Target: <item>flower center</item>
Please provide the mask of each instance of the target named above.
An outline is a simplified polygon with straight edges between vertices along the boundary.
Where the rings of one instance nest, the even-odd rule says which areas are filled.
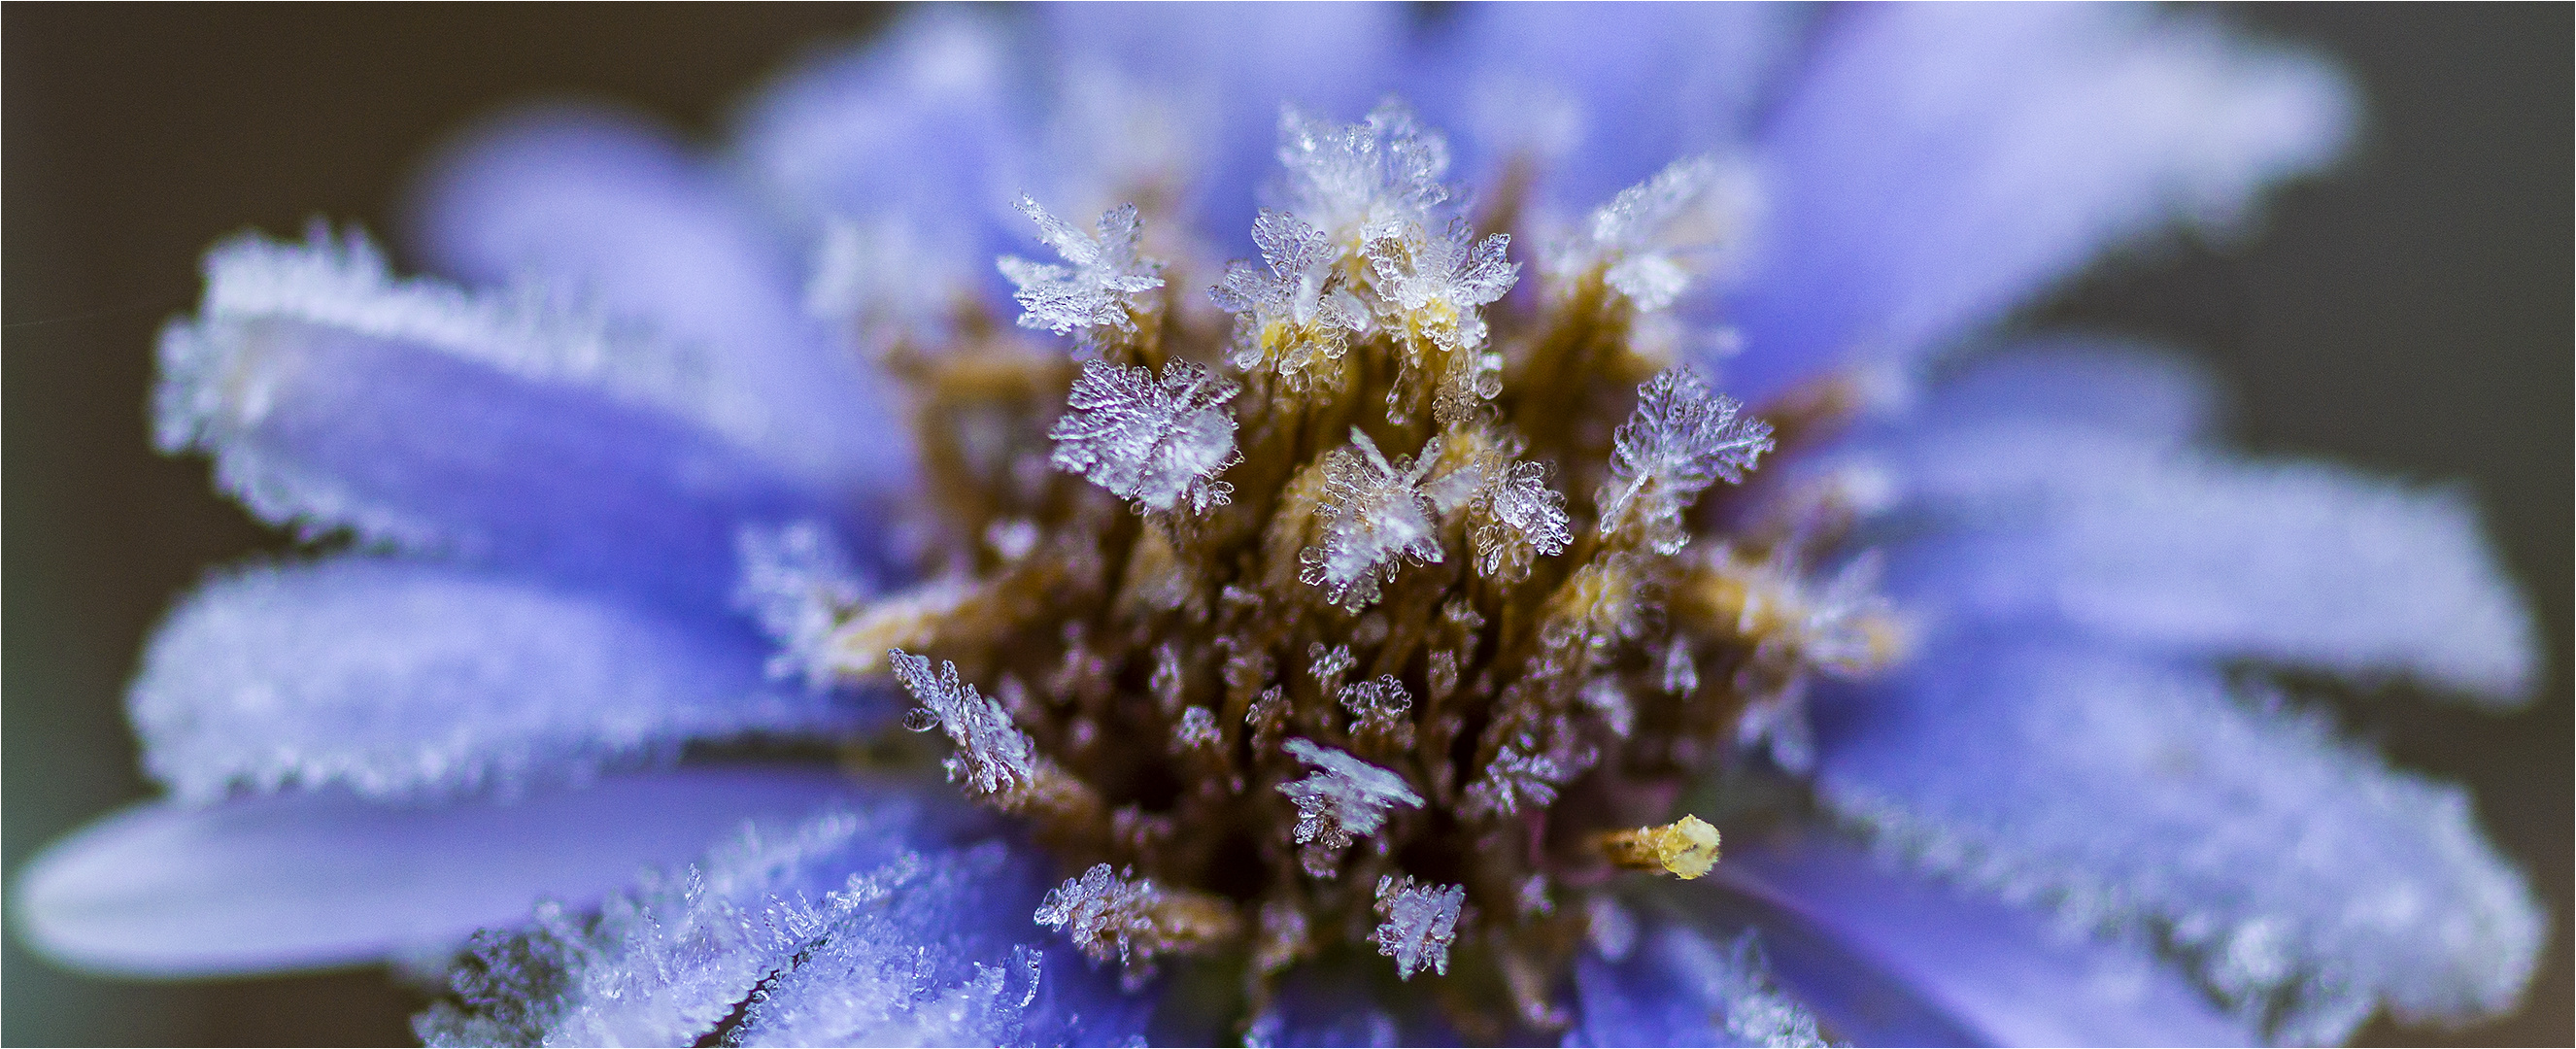
[[[833,598],[794,654],[831,678],[900,681],[920,704],[907,726],[948,735],[950,777],[966,794],[1019,817],[1074,873],[1035,916],[1138,977],[1171,955],[1241,968],[1253,1015],[1284,973],[1311,959],[1374,949],[1403,975],[1499,982],[1535,1027],[1558,1023],[1547,989],[1575,949],[1621,922],[1611,890],[1630,871],[1698,878],[1719,858],[1717,829],[1672,811],[1684,788],[1721,754],[1767,738],[1795,764],[1800,684],[1812,670],[1858,671],[1891,657],[1898,638],[1857,571],[1819,582],[1804,571],[1849,517],[1828,486],[1745,483],[1774,443],[1810,435],[1848,404],[1838,388],[1810,390],[1756,419],[1674,357],[1667,304],[1741,225],[1735,175],[1710,160],[1680,162],[1551,242],[1532,287],[1505,256],[1509,239],[1448,210],[1444,146],[1392,107],[1355,126],[1283,120],[1291,209],[1263,212],[1253,228],[1263,260],[1233,263],[1203,296],[1190,259],[1144,259],[1138,210],[1110,211],[1090,234],[1022,202],[1065,265],[1002,260],[1026,310],[1019,325],[1079,337],[1080,365],[968,308],[944,345],[898,340],[885,362],[910,387],[931,501],[930,583],[874,601]]]

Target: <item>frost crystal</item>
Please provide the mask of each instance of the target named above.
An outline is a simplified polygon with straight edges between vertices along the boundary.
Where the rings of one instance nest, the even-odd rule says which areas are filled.
[[[1739,414],[1742,406],[1729,396],[1712,391],[1692,367],[1680,366],[1663,370],[1641,387],[1636,411],[1615,433],[1611,469],[1594,500],[1600,508],[1600,531],[1605,537],[1632,534],[1664,554],[1677,553],[1687,542],[1681,517],[1701,492],[1719,479],[1738,484],[1760,454],[1773,448],[1770,425]]]
[[[1398,774],[1369,764],[1339,750],[1318,746],[1300,737],[1287,740],[1285,750],[1317,771],[1304,778],[1278,787],[1300,810],[1293,834],[1297,843],[1310,846],[1305,852],[1305,868],[1318,877],[1327,877],[1337,853],[1355,838],[1373,834],[1382,827],[1387,809],[1398,804],[1416,809],[1424,802]]]
[[[1354,248],[1384,231],[1408,224],[1426,225],[1430,209],[1450,198],[1450,190],[1439,181],[1449,165],[1448,145],[1439,134],[1419,128],[1409,108],[1392,100],[1378,105],[1361,124],[1342,125],[1307,115],[1291,107],[1281,113],[1278,155],[1287,175],[1286,189],[1293,210],[1322,228],[1338,244]]]
[[[1377,882],[1375,910],[1383,919],[1370,936],[1382,955],[1394,958],[1400,978],[1406,979],[1425,967],[1445,976],[1448,952],[1465,899],[1465,888],[1457,885],[1442,886],[1418,883],[1410,876],[1385,875]]]
[[[1211,298],[1223,309],[1238,315],[1233,361],[1248,371],[1268,360],[1282,374],[1295,380],[1327,360],[1338,360],[1347,349],[1349,333],[1366,327],[1367,308],[1345,289],[1340,250],[1324,231],[1289,213],[1264,209],[1253,224],[1253,237],[1264,259],[1261,267],[1239,260],[1229,264],[1221,283],[1210,289]]]
[[[1213,711],[1203,706],[1190,706],[1185,709],[1174,731],[1174,746],[1176,750],[1194,748],[1208,749],[1216,747],[1222,739]]]
[[[1048,434],[1056,443],[1051,460],[1057,469],[1082,474],[1111,492],[1156,510],[1169,510],[1186,500],[1196,513],[1228,503],[1232,486],[1209,479],[1240,459],[1234,443],[1236,420],[1223,406],[1240,392],[1236,384],[1194,363],[1176,359],[1168,363],[1159,382],[1148,367],[1123,367],[1096,360],[1086,362],[1068,397],[1068,409]]]
[[[1704,157],[1675,162],[1645,182],[1626,189],[1590,215],[1585,234],[1561,253],[1555,268],[1568,275],[1601,266],[1604,281],[1643,311],[1657,311],[1673,303],[1694,278],[1722,265],[1727,252],[1737,246],[1757,204],[1757,193],[1749,169]]]
[[[765,633],[780,645],[766,667],[772,679],[803,675],[809,688],[820,690],[835,673],[828,656],[829,644],[843,615],[860,604],[865,592],[841,548],[821,523],[806,521],[775,528],[747,526],[736,536],[742,571],[735,598],[737,605],[753,614]]]
[[[1080,330],[1086,340],[1095,340],[1108,331],[1134,334],[1138,329],[1130,314],[1143,308],[1133,296],[1161,287],[1160,262],[1137,256],[1142,224],[1133,203],[1105,212],[1096,223],[1097,235],[1087,234],[1047,212],[1030,197],[1022,196],[1016,206],[1039,225],[1041,239],[1056,250],[1071,267],[1038,263],[1008,255],[998,261],[999,269],[1018,286],[1016,297],[1025,310],[1018,321],[1021,327],[1051,330],[1060,335]]]
[[[945,764],[952,781],[965,780],[982,794],[997,794],[1032,781],[1038,760],[1032,741],[1015,724],[999,702],[979,694],[972,684],[961,683],[954,662],[943,662],[937,675],[932,673],[928,659],[895,650],[888,655],[896,676],[923,706],[905,721],[915,732],[943,727],[959,749]]]
[[[1353,428],[1353,446],[1335,450],[1325,459],[1326,491],[1319,511],[1328,518],[1321,545],[1303,552],[1301,581],[1324,587],[1332,601],[1355,609],[1377,599],[1380,578],[1390,579],[1408,558],[1416,564],[1439,563],[1443,557],[1437,533],[1438,505],[1420,486],[1438,459],[1436,444],[1417,458],[1389,462],[1365,433]]]
[[[1364,722],[1395,719],[1410,711],[1412,703],[1409,693],[1397,678],[1387,675],[1371,680],[1355,683],[1340,689],[1339,700],[1348,712]]]
[[[1543,809],[1555,801],[1558,787],[1585,771],[1597,760],[1597,752],[1560,739],[1556,746],[1543,748],[1525,740],[1502,749],[1488,766],[1484,778],[1469,786],[1463,795],[1467,811],[1511,816],[1526,809]]]
[[[1564,496],[1547,486],[1545,465],[1526,461],[1503,464],[1490,471],[1471,502],[1478,516],[1471,537],[1477,549],[1479,571],[1488,576],[1515,580],[1525,574],[1537,555],[1553,556],[1564,551],[1572,542]]]
[[[1134,878],[1132,867],[1123,876],[1103,862],[1049,892],[1033,916],[1036,923],[1065,932],[1086,955],[1103,962],[1115,957],[1123,965],[1132,963],[1142,940],[1149,950],[1155,931],[1153,911],[1162,901],[1162,894],[1150,880]]]
[[[1397,226],[1371,238],[1363,249],[1378,279],[1377,288],[1398,315],[1426,315],[1436,323],[1431,335],[1450,349],[1476,347],[1485,341],[1485,328],[1475,309],[1501,298],[1517,280],[1518,266],[1505,260],[1509,236],[1497,233],[1475,242],[1467,219],[1453,216],[1440,236],[1429,235],[1425,226],[1411,225]]]

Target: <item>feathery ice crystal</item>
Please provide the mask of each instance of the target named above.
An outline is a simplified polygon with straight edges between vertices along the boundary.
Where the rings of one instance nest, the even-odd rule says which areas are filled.
[[[2093,253],[2175,218],[2223,223],[2268,183],[2330,159],[2351,116],[2341,84],[2315,61],[2142,12],[2089,9],[1564,10],[1533,5],[1408,26],[1393,9],[1048,12],[1049,27],[940,11],[790,80],[751,111],[740,156],[720,175],[623,120],[558,112],[503,127],[440,171],[425,209],[431,257],[491,293],[394,278],[366,242],[235,240],[210,256],[205,306],[165,334],[160,441],[213,455],[219,479],[264,517],[365,549],[217,579],[172,615],[133,690],[148,766],[174,793],[58,846],[21,884],[31,937],[59,957],[119,971],[179,974],[395,958],[443,972],[452,994],[419,1020],[436,1043],[1523,1040],[1587,1044],[2339,1039],[2373,1012],[2458,1021],[2510,1007],[2543,939],[2529,890],[2479,836],[2460,792],[2391,769],[2235,666],[2394,673],[2502,703],[2528,692],[2534,642],[2460,505],[2313,465],[2247,466],[2204,447],[2199,381],[2161,356],[2069,339],[1934,362]]]

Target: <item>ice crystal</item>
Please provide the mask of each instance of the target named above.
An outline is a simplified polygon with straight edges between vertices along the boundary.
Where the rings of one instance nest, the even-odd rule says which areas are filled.
[[[1137,208],[1131,203],[1105,212],[1096,223],[1097,234],[1088,234],[1047,212],[1033,199],[1022,195],[1016,207],[1039,225],[1041,238],[1071,266],[1038,263],[1008,255],[999,260],[999,268],[1018,288],[1016,297],[1025,310],[1017,323],[1026,328],[1050,330],[1060,335],[1080,331],[1087,342],[1096,342],[1111,331],[1133,335],[1139,330],[1133,315],[1147,307],[1137,296],[1162,286],[1160,262],[1137,255],[1142,228]]]
[[[1103,862],[1050,891],[1034,915],[1035,923],[1063,931],[1087,955],[1102,962],[1115,958],[1124,965],[1133,961],[1139,939],[1150,943],[1154,930],[1153,910],[1162,902],[1160,892],[1150,880],[1134,878],[1132,867],[1122,875]]]
[[[1426,967],[1444,976],[1447,971],[1448,953],[1465,900],[1464,886],[1417,883],[1410,875],[1383,875],[1376,885],[1376,911],[1383,920],[1370,935],[1380,954],[1394,959],[1400,978],[1406,979]]]
[[[1677,161],[1643,183],[1628,188],[1590,214],[1582,235],[1562,250],[1555,268],[1570,276],[1598,266],[1604,281],[1642,311],[1658,311],[1670,305],[1686,290],[1693,279],[1721,266],[1728,253],[1739,245],[1753,213],[1757,194],[1749,170],[1705,156]]]
[[[918,732],[942,727],[957,746],[957,753],[946,761],[950,779],[967,781],[979,794],[998,795],[1034,780],[1039,759],[1030,738],[1012,722],[1010,714],[996,700],[980,695],[973,685],[961,682],[954,662],[943,662],[935,675],[927,658],[895,650],[888,655],[895,674],[922,706],[907,718],[906,726]]]
[[[1476,549],[1478,570],[1486,575],[1513,581],[1527,574],[1535,557],[1561,554],[1572,542],[1564,496],[1548,486],[1546,465],[1527,461],[1505,461],[1482,468],[1470,505],[1476,516],[1470,538]]]
[[[1235,383],[1185,359],[1168,362],[1159,381],[1147,367],[1123,367],[1094,359],[1086,362],[1068,397],[1068,410],[1049,431],[1056,444],[1051,461],[1059,469],[1082,474],[1113,493],[1155,510],[1169,510],[1184,502],[1199,514],[1230,501],[1231,486],[1211,479],[1240,458],[1234,443],[1237,421],[1224,405],[1240,392]]]
[[[1253,224],[1253,237],[1264,261],[1260,267],[1244,261],[1229,263],[1220,284],[1210,289],[1211,298],[1221,308],[1237,315],[1232,361],[1239,368],[1249,370],[1267,364],[1292,383],[1312,380],[1314,371],[1344,356],[1350,335],[1368,325],[1368,308],[1346,289],[1340,249],[1325,231],[1290,213],[1264,209]]]
[[[1555,801],[1559,787],[1575,778],[1598,760],[1597,751],[1585,745],[1578,745],[1561,735],[1545,744],[1524,738],[1501,749],[1480,778],[1463,792],[1467,811],[1505,816],[1547,807]]]
[[[1773,444],[1769,424],[1740,414],[1742,406],[1732,398],[1711,390],[1693,367],[1680,366],[1664,370],[1640,387],[1634,414],[1617,429],[1609,473],[1596,496],[1602,535],[1641,542],[1664,554],[1677,553],[1688,540],[1681,517],[1701,492],[1721,478],[1735,484]]]
[[[1376,600],[1381,580],[1391,579],[1404,563],[1431,564],[1444,559],[1436,530],[1441,508],[1421,488],[1426,477],[1438,463],[1437,448],[1426,448],[1421,456],[1390,462],[1365,433],[1353,428],[1351,446],[1333,451],[1325,460],[1326,491],[1319,510],[1326,517],[1321,544],[1303,552],[1300,580],[1324,588],[1331,601],[1355,608]]]
[[[1281,113],[1279,158],[1286,171],[1286,191],[1292,210],[1324,230],[1336,244],[1354,250],[1371,238],[1407,224],[1426,225],[1431,209],[1450,198],[1450,189],[1439,181],[1449,166],[1448,146],[1443,136],[1419,127],[1409,107],[1391,100],[1374,108],[1360,124],[1342,125],[1291,108]]]
[[[1374,835],[1383,825],[1389,808],[1398,805],[1418,809],[1424,802],[1398,774],[1362,761],[1342,751],[1319,746],[1299,737],[1285,742],[1287,752],[1316,770],[1302,779],[1280,785],[1279,790],[1295,804],[1299,812],[1293,838],[1305,847],[1304,866],[1317,877],[1327,877],[1338,854],[1356,838]]]
[[[1222,737],[1213,711],[1203,706],[1186,707],[1174,732],[1174,748],[1179,749],[1198,748],[1212,749],[1219,745]]]
[[[1466,218],[1454,215],[1437,233],[1421,225],[1402,225],[1378,233],[1362,249],[1377,278],[1376,289],[1393,313],[1392,321],[1428,329],[1406,335],[1435,340],[1450,351],[1481,346],[1487,334],[1476,309],[1501,298],[1517,280],[1518,266],[1505,258],[1509,235],[1496,233],[1477,241]]]

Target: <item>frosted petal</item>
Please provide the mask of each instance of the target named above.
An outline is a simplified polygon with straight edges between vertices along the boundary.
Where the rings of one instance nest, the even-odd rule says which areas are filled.
[[[1927,535],[1890,547],[1890,592],[1914,607],[1981,622],[2053,621],[2169,651],[2256,658],[2364,675],[2404,674],[2500,707],[2528,700],[2541,669],[2532,615],[2492,554],[2468,500],[2459,491],[2411,489],[2320,463],[2237,464],[2175,450],[2160,436],[2135,437],[2085,425],[2000,417],[1918,431],[1880,453],[1900,462],[1909,512],[1933,524]]]
[[[2258,1041],[2253,1029],[2228,1017],[2177,969],[2134,944],[2092,938],[2082,930],[2054,926],[2038,913],[1887,869],[1857,848],[1817,837],[1759,840],[1731,849],[1717,873],[1731,887],[1808,921],[1855,953],[1872,957],[1985,1045],[2244,1045]]]
[[[658,403],[683,404],[692,418],[800,475],[823,483],[902,484],[908,464],[888,450],[899,445],[900,421],[874,380],[803,307],[802,247],[771,239],[747,200],[665,130],[620,112],[557,106],[515,113],[466,135],[431,167],[420,188],[414,216],[432,266],[471,285],[529,284],[601,312],[621,329],[676,348],[683,367],[629,383]]]
[[[812,489],[710,430],[651,391],[684,388],[689,368],[572,315],[519,300],[468,294],[431,281],[397,281],[366,243],[288,245],[249,236],[220,246],[207,258],[208,288],[199,314],[163,329],[155,434],[164,451],[201,450],[214,456],[218,482],[262,518],[317,534],[345,527],[367,541],[721,608],[733,582],[735,529],[746,520],[823,517]]]
[[[2070,925],[2138,937],[2187,962],[2199,982],[2274,1040],[2340,1041],[2382,1002],[2407,1021],[2464,1020],[2510,1009],[2535,964],[2546,926],[2526,881],[2485,842],[2463,790],[2387,768],[2374,754],[2340,740],[2319,720],[2236,695],[2215,671],[2123,657],[2017,626],[1994,638],[1954,633],[1931,639],[1903,678],[1818,703],[1820,800],[1916,864],[2058,913]]]
[[[1484,4],[1458,10],[1430,41],[1430,56],[1407,89],[1440,124],[1458,133],[1459,175],[1486,182],[1515,158],[1540,162],[1539,193],[1563,212],[1575,214],[1648,177],[1675,159],[1736,144],[1744,135],[1769,77],[1794,55],[1807,15],[1784,5],[1746,4]]]
[[[683,771],[605,779],[588,789],[534,793],[514,801],[474,800],[424,807],[378,805],[335,793],[295,793],[230,801],[210,808],[151,801],[114,814],[51,846],[19,874],[13,899],[21,933],[46,954],[83,968],[131,976],[172,977],[251,973],[373,962],[395,952],[458,943],[476,928],[521,920],[539,898],[581,908],[629,882],[639,868],[683,861],[751,817],[792,815],[865,788],[827,771]]]
[[[1567,1046],[1823,1046],[1815,1014],[1773,984],[1757,933],[1746,932],[1730,942],[1715,942],[1685,924],[1659,923],[1623,958],[1613,962],[1588,949],[1577,958],[1574,969],[1576,1022],[1565,1038]]]
[[[1765,248],[1734,306],[1748,351],[1729,363],[1729,387],[1757,403],[1798,379],[1853,354],[1912,360],[2028,301],[2102,252],[2172,221],[2222,228],[2242,216],[2265,185],[2321,167],[2337,153],[2355,120],[2352,93],[2330,66],[2296,52],[2237,43],[2207,20],[2164,19],[2144,9],[2079,6],[1928,7],[1862,9],[1828,22],[1812,65],[1767,124],[1764,142],[1773,169]]]
[[[588,778],[606,766],[670,759],[685,741],[744,735],[848,731],[863,720],[856,702],[827,694],[766,688],[759,642],[727,624],[678,619],[603,600],[435,566],[347,557],[313,566],[252,570],[210,583],[183,603],[156,634],[130,695],[130,713],[143,743],[145,767],[185,803],[209,804],[237,787],[258,791],[336,786],[373,799],[408,799]]]
[[[682,1044],[706,1037],[726,1023],[729,1042],[741,1044],[1013,1044],[1101,1034],[1072,1019],[1067,1004],[1117,1005],[1079,970],[1022,943],[1034,931],[1022,917],[1040,881],[1036,859],[997,841],[957,847],[979,824],[895,797],[867,807],[834,807],[802,821],[770,821],[748,828],[689,867],[646,876],[634,889],[608,900],[592,922],[540,908],[533,923],[511,934],[479,937],[472,960],[456,971],[457,997],[421,1017],[420,1031],[431,1043]]]

